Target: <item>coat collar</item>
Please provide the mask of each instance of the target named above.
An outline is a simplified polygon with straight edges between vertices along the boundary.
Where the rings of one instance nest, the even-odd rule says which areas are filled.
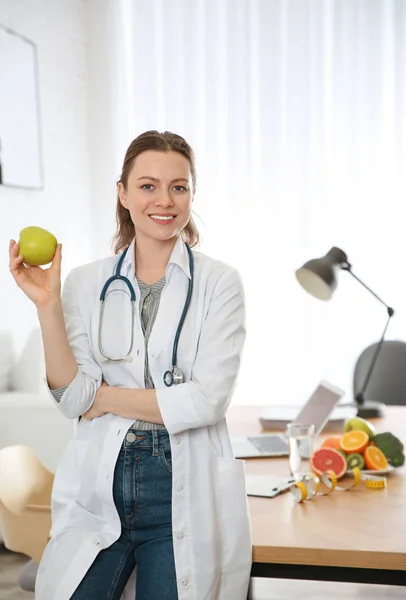
[[[179,236],[174,247],[168,263],[168,266],[172,264],[178,265],[190,280],[191,277],[189,261],[189,257],[186,245],[181,236]],[[133,238],[123,262],[123,272],[129,273],[131,269],[133,270],[135,266],[134,263],[134,258],[135,238]]]

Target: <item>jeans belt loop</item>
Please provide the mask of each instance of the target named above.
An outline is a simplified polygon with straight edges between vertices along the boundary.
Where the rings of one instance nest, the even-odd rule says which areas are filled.
[[[153,456],[158,456],[159,454],[159,442],[158,431],[157,429],[153,429],[152,431],[153,449]]]

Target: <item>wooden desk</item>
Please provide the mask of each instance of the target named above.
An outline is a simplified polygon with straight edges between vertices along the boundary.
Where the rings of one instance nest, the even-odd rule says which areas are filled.
[[[253,561],[252,576],[384,584],[389,585],[406,585],[406,466],[389,475],[387,488],[383,490],[369,490],[361,485],[349,492],[338,492],[296,505],[289,491],[275,498],[249,497],[253,538]],[[232,406],[228,414],[230,435],[249,435],[263,433],[258,418],[264,407]],[[373,421],[378,432],[391,431],[406,444],[406,407],[388,407],[387,418]],[[246,459],[246,473],[290,476],[287,458]]]

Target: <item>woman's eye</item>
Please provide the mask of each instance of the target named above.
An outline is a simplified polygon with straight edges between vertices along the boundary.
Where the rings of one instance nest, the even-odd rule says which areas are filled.
[[[178,185],[179,186],[174,186],[175,191],[180,192],[186,192],[187,190],[188,189],[184,186]]]
[[[153,189],[153,185],[151,184],[145,184],[141,186],[141,189],[146,189],[144,190],[151,191]]]

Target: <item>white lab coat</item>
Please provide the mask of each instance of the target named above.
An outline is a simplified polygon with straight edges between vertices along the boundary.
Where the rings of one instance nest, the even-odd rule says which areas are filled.
[[[195,251],[194,287],[190,309],[180,337],[178,362],[187,382],[170,388],[164,387],[162,375],[170,367],[174,337],[184,305],[190,273],[187,249],[180,238],[175,246],[166,271],[166,282],[148,348],[149,363],[163,420],[170,435],[173,473],[172,502],[173,540],[179,600],[246,600],[251,566],[251,530],[245,486],[244,461],[234,459],[225,417],[237,377],[245,335],[245,320],[243,290],[238,272],[228,266]],[[112,493],[113,476],[116,460],[127,431],[134,420],[108,414],[92,421],[82,420],[57,469],[53,488],[51,539],[46,548],[39,567],[36,584],[35,600],[68,600],[101,550],[113,544],[120,536],[121,528]],[[100,292],[106,280],[113,274],[118,258],[112,257],[74,269],[67,277],[62,295],[68,338],[79,366],[78,374],[57,405],[65,416],[73,419],[84,413],[93,403],[95,394],[103,379],[110,385],[126,388],[144,388],[144,340],[139,315],[139,289],[134,274],[134,241],[125,258],[121,273],[128,276],[134,287],[137,299],[134,328],[134,344],[131,361],[106,362],[99,351],[98,336],[100,313]],[[118,291],[128,289],[120,282],[113,285],[107,297],[103,328],[102,348],[111,355],[126,353],[130,339],[129,295]],[[136,568],[122,598],[134,600]]]

